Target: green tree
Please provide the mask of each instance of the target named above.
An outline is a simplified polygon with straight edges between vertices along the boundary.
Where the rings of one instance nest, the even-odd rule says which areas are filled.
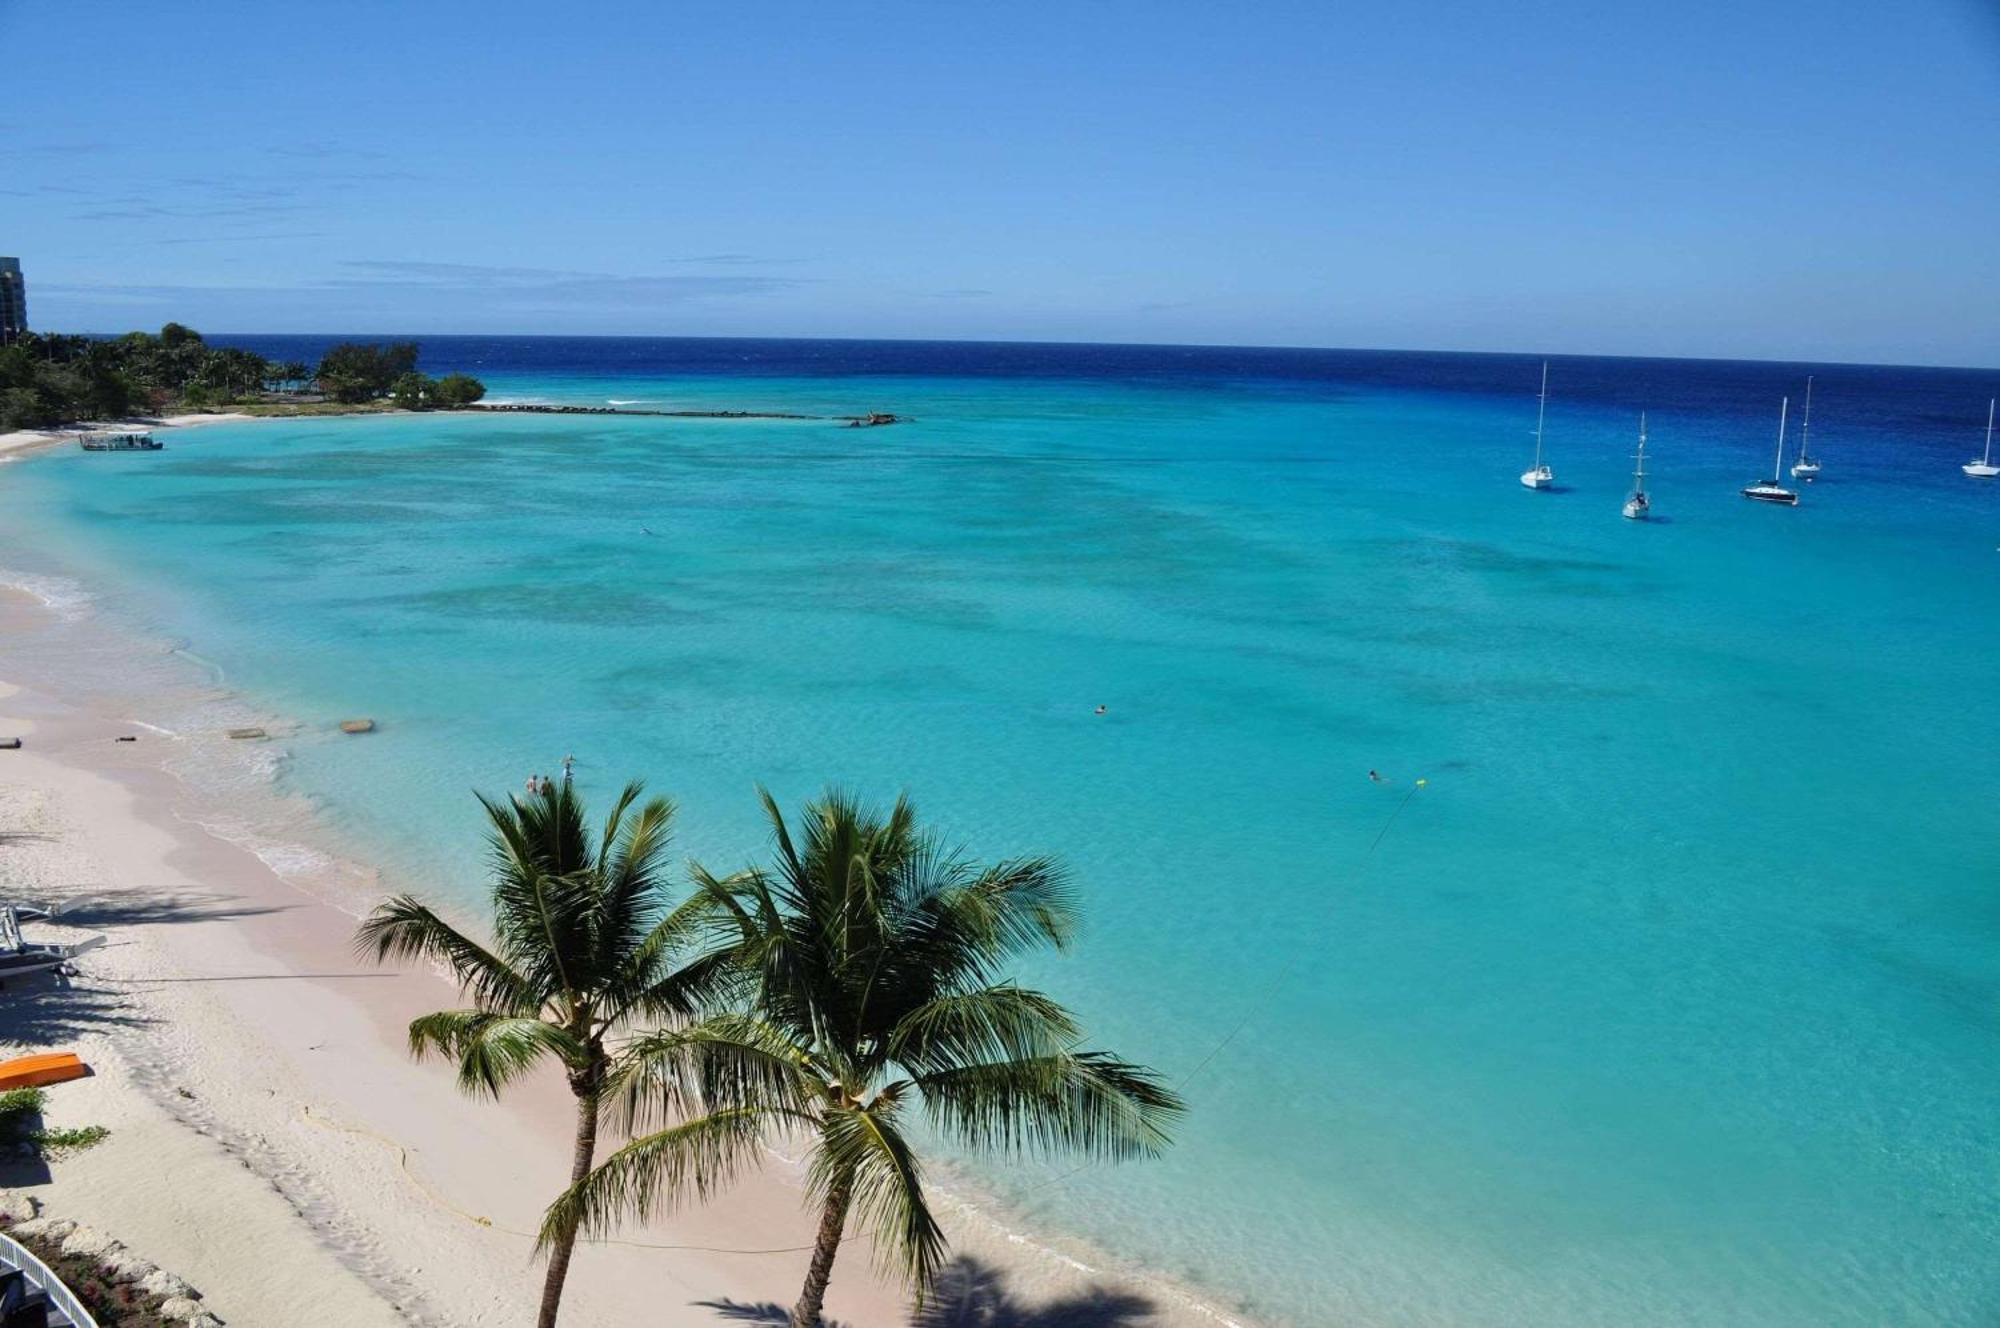
[[[396,959],[442,963],[452,970],[471,1006],[423,1015],[408,1026],[412,1054],[439,1055],[456,1062],[459,1086],[471,1094],[493,1096],[535,1066],[551,1059],[561,1066],[577,1105],[571,1185],[586,1177],[594,1161],[601,1095],[616,1058],[610,1041],[630,1019],[660,1020],[686,1017],[728,972],[720,959],[696,957],[683,964],[707,906],[701,900],[671,908],[661,869],[670,834],[673,807],[664,799],[641,800],[641,785],[628,784],[593,841],[580,800],[566,783],[502,804],[484,798],[493,867],[491,946],[480,944],[408,894],[381,904],[361,926],[356,944],[377,961]],[[537,1326],[553,1328],[577,1230],[556,1220],[543,1230],[549,1258]]]
[[[275,390],[298,391],[312,377],[312,371],[304,362],[295,360],[268,364],[265,381],[266,386]]]
[[[882,1259],[924,1297],[943,1261],[946,1242],[928,1203],[908,1118],[920,1109],[943,1134],[971,1147],[1006,1152],[1061,1149],[1108,1160],[1156,1154],[1183,1105],[1150,1070],[1083,1048],[1075,1019],[1050,997],[1003,978],[1005,965],[1025,950],[1066,944],[1075,925],[1072,894],[1062,870],[1044,858],[975,865],[919,829],[910,802],[900,799],[886,818],[837,793],[806,805],[798,842],[766,793],[777,863],[721,880],[696,867],[697,899],[708,898],[732,934],[723,952],[751,978],[753,995],[738,1008],[644,1037],[630,1047],[617,1075],[615,1097],[638,1134],[550,1207],[542,1238],[551,1244],[693,1194],[704,1196],[757,1162],[767,1139],[803,1139],[810,1152],[808,1183],[821,1215],[806,1282],[789,1318],[793,1328],[814,1328],[850,1215],[870,1229]]]
[[[204,342],[201,334],[177,322],[168,322],[160,329],[159,342],[168,349],[178,349],[189,345],[198,346]]]
[[[337,401],[351,403],[371,401],[388,394],[393,384],[404,375],[416,370],[420,348],[413,341],[381,345],[362,343],[341,343],[329,348],[319,364],[316,375],[323,390]]]
[[[432,404],[436,385],[433,380],[422,374],[412,371],[399,376],[392,385],[390,395],[394,405],[405,410],[421,410]]]
[[[462,373],[453,373],[438,379],[434,385],[433,398],[438,405],[445,408],[456,408],[470,405],[480,400],[485,395],[485,387],[479,379]]]

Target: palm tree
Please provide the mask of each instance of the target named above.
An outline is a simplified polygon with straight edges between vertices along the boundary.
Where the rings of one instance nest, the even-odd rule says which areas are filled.
[[[674,809],[660,797],[638,806],[641,784],[627,784],[593,844],[580,801],[566,781],[504,804],[480,797],[491,824],[493,943],[483,946],[411,896],[397,896],[380,905],[361,926],[356,945],[372,958],[439,962],[449,967],[472,1005],[423,1015],[409,1024],[409,1048],[418,1057],[434,1054],[456,1061],[459,1086],[469,1093],[497,1097],[504,1086],[547,1059],[560,1063],[577,1104],[571,1185],[587,1176],[594,1160],[601,1099],[617,1055],[608,1041],[628,1020],[686,1018],[728,973],[719,957],[682,962],[709,903],[701,896],[670,909],[662,868]],[[574,1245],[575,1228],[556,1226],[545,1233],[548,1266],[536,1325],[553,1328]]]
[[[695,867],[696,899],[709,899],[728,936],[721,950],[753,980],[740,1006],[638,1039],[619,1073],[613,1094],[634,1137],[551,1207],[542,1237],[551,1244],[579,1227],[599,1231],[625,1214],[647,1214],[692,1192],[703,1198],[757,1160],[766,1139],[805,1140],[811,1152],[807,1186],[821,1216],[806,1282],[789,1319],[794,1328],[816,1328],[840,1243],[851,1215],[873,1233],[882,1262],[924,1298],[944,1258],[946,1242],[926,1199],[921,1164],[907,1128],[917,1108],[947,1137],[974,1148],[1004,1152],[1065,1149],[1106,1160],[1157,1154],[1182,1103],[1152,1072],[1102,1052],[1080,1050],[1077,1024],[1057,1002],[1004,978],[1005,962],[1034,947],[1064,947],[1075,926],[1072,893],[1062,870],[1045,858],[974,864],[918,828],[913,807],[901,798],[886,818],[835,792],[805,806],[799,843],[766,792],[777,864],[719,879]]]

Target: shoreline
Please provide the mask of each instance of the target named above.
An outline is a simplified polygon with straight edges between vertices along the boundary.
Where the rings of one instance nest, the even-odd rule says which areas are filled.
[[[0,433],[0,460],[74,441],[79,433],[109,429],[182,429],[209,424],[399,416],[464,416],[524,414],[568,416],[606,416],[712,420],[755,420],[839,423],[843,427],[875,428],[910,421],[906,416],[878,412],[861,415],[822,415],[791,412],[739,410],[666,410],[554,403],[504,403],[485,405],[475,404],[453,409],[414,411],[394,408],[252,413],[241,410],[189,413],[156,417],[136,416],[107,421],[82,421],[45,429],[29,429]]]
[[[347,949],[360,896],[341,901],[282,874],[256,850],[202,824],[186,781],[163,761],[187,735],[69,700],[51,679],[32,679],[0,697],[0,736],[27,735],[27,748],[0,756],[0,807],[38,796],[75,822],[60,844],[104,863],[99,877],[145,884],[145,898],[128,901],[148,920],[115,928],[116,962],[90,957],[78,990],[124,990],[152,1022],[179,1030],[169,1046],[109,1037],[102,1051],[127,1067],[108,1095],[167,1118],[167,1134],[204,1136],[286,1201],[292,1240],[419,1323],[513,1321],[500,1307],[532,1303],[540,1282],[524,1237],[566,1168],[570,1104],[550,1075],[497,1106],[458,1096],[444,1067],[408,1061],[401,1029],[413,1013],[452,1004],[451,989],[432,974],[359,968]],[[710,1204],[618,1232],[616,1240],[580,1247],[564,1322],[715,1324],[722,1304],[786,1303],[795,1292],[812,1232],[793,1167],[777,1160]],[[1004,1225],[1004,1212],[948,1183],[935,1187],[968,1282],[999,1287],[1007,1305],[1084,1304],[1107,1295],[1152,1308],[1136,1322],[1167,1326],[1244,1323],[1167,1280],[1136,1271],[1111,1272],[1100,1254],[1059,1238],[1045,1245]],[[86,1208],[64,1201],[70,1170],[105,1167],[117,1151],[107,1144],[103,1159],[57,1163],[51,1211],[84,1220],[139,1247],[209,1291],[219,1310],[246,1316],[262,1266],[180,1250],[150,1210],[127,1214],[103,1186],[84,1187]],[[852,1325],[903,1324],[911,1312],[901,1292],[872,1276],[866,1240],[851,1236],[829,1302],[829,1315]],[[61,631],[64,614],[27,593],[0,592],[0,632]],[[261,1096],[228,1084],[244,1046],[256,1045]],[[683,1308],[661,1315],[661,1277],[690,1293]],[[136,745],[111,741],[137,724],[147,731]],[[399,1215],[394,1225],[380,1222],[384,1195]],[[18,1038],[0,1006],[0,1038]],[[195,1100],[177,1093],[189,1081],[203,1085]],[[219,993],[196,1004],[184,992]]]

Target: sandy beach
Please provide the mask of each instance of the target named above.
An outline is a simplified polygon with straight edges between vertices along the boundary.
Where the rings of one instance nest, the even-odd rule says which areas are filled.
[[[23,737],[23,749],[0,751],[0,896],[29,902],[74,902],[69,918],[111,935],[67,989],[23,979],[0,996],[0,1038],[10,1050],[78,1050],[96,1075],[52,1091],[51,1123],[109,1125],[106,1143],[53,1164],[8,1162],[0,1186],[103,1230],[202,1289],[215,1313],[240,1325],[510,1325],[530,1321],[541,1275],[528,1236],[566,1169],[571,1105],[552,1073],[497,1105],[461,1098],[443,1067],[411,1063],[401,1033],[410,1015],[453,1003],[449,987],[433,973],[380,971],[353,959],[349,936],[364,900],[308,897],[251,853],[198,827],[186,815],[192,792],[169,760],[177,740],[68,700],[40,678],[0,685],[0,737]],[[779,1322],[801,1279],[811,1227],[792,1171],[779,1159],[721,1200],[579,1250],[563,1318],[571,1324]],[[1229,1322],[1162,1285],[1091,1270],[1088,1255],[1065,1258],[948,1199],[957,1264],[922,1323],[1126,1325]],[[851,1326],[913,1323],[904,1295],[872,1274],[866,1242],[851,1237],[835,1276],[828,1314]],[[27,594],[0,590],[0,637],[19,642],[58,628],[57,617]]]
[[[0,432],[0,457],[73,442],[79,432],[97,429],[175,429],[217,423],[242,422],[263,417],[234,412],[172,415],[158,418],[142,417],[111,421],[96,421],[58,428]]]

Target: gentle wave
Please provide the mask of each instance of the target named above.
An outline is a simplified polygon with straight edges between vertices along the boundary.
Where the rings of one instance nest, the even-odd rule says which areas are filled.
[[[75,622],[88,615],[96,596],[80,582],[67,577],[15,571],[0,567],[0,586],[17,590],[29,595],[65,621]]]

